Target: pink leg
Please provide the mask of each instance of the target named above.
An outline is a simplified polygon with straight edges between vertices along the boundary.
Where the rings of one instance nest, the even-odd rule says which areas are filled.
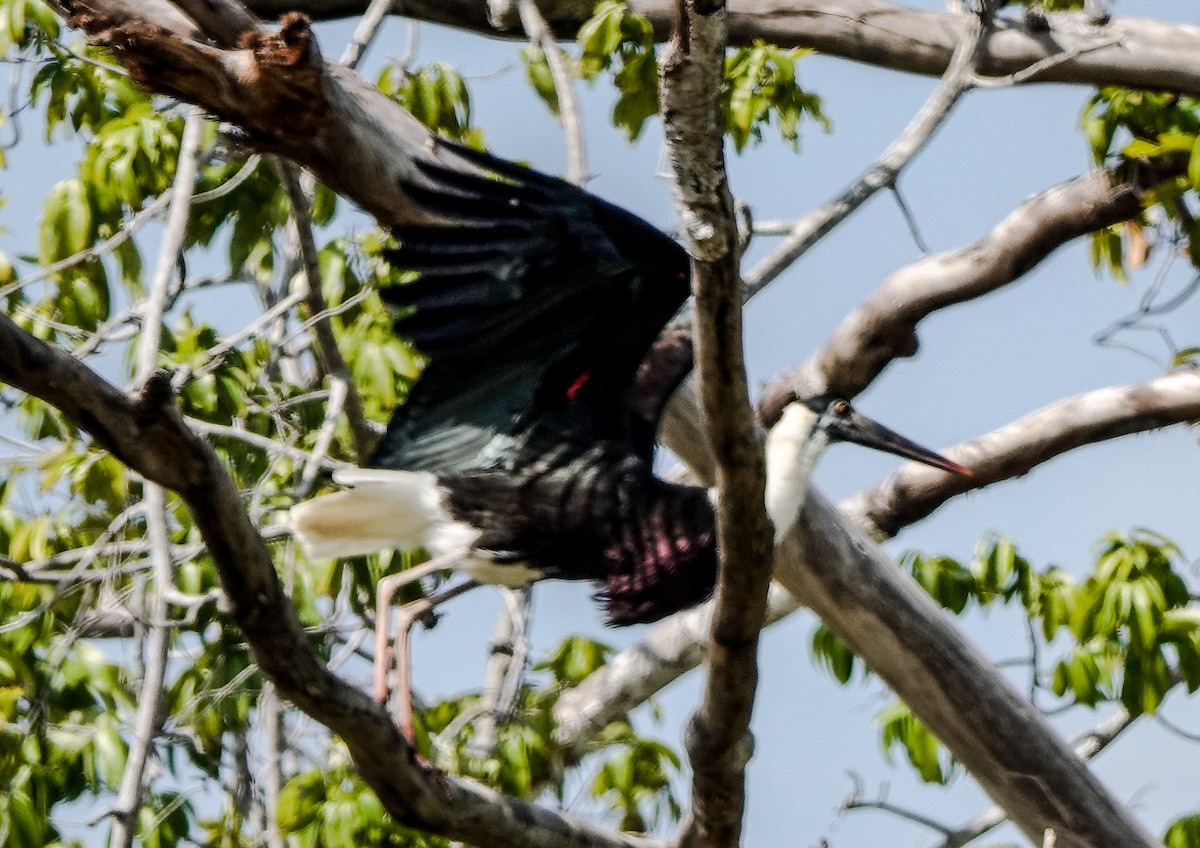
[[[396,724],[410,741],[414,741],[413,726],[413,699],[412,694],[410,636],[413,625],[440,604],[478,586],[478,581],[468,580],[432,596],[409,603],[398,610],[396,618],[396,630],[393,642],[397,675],[395,705]],[[387,700],[386,683],[385,679],[383,703]]]
[[[419,565],[381,579],[377,585],[375,672],[374,677],[374,697],[382,705],[388,700],[387,672],[391,664],[388,635],[388,627],[393,599],[397,591],[406,585],[434,573],[450,568],[467,554],[467,549],[456,549]]]

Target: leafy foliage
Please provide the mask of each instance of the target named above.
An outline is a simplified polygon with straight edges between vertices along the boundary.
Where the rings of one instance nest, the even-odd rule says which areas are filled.
[[[1200,848],[1200,813],[1180,818],[1171,824],[1164,835],[1163,842],[1165,848]]]
[[[828,130],[831,126],[821,109],[821,99],[799,87],[795,64],[809,51],[788,50],[757,42],[753,47],[735,50],[726,60],[722,110],[726,130],[738,153],[763,140],[763,129],[774,120],[780,135],[793,149],[798,149],[800,121],[807,117]],[[622,0],[604,0],[595,7],[592,17],[581,26],[577,39],[581,49],[573,69],[578,77],[591,83],[607,72],[618,94],[612,113],[613,125],[623,130],[630,143],[638,139],[647,121],[658,114],[658,68],[654,33],[648,20],[630,11]],[[531,85],[555,115],[559,114],[558,98],[548,63],[540,51],[525,49],[522,54]]]
[[[1193,265],[1200,267],[1200,229],[1192,209],[1196,202],[1196,191],[1200,186],[1200,100],[1177,95],[1104,86],[1089,102],[1084,112],[1082,123],[1093,161],[1101,166],[1117,159],[1129,162],[1138,160],[1158,165],[1186,165],[1179,177],[1161,183],[1145,194],[1146,209],[1155,209],[1157,239],[1186,250]],[[1147,218],[1101,231],[1092,240],[1092,263],[1112,273],[1119,280],[1125,280],[1127,265],[1137,267],[1145,261]]]
[[[358,848],[364,844],[386,848],[437,848],[451,844],[446,840],[418,833],[395,823],[385,812],[377,796],[362,783],[341,746],[333,744],[331,762],[296,775],[287,782],[279,797],[277,819],[280,831],[296,848]]]
[[[828,132],[832,126],[822,111],[820,98],[800,88],[796,72],[797,62],[809,51],[784,49],[759,42],[749,48],[742,48],[726,59],[725,87],[722,93],[722,109],[727,130],[737,152],[742,152],[751,142],[758,143],[762,141],[763,128],[775,119],[780,137],[794,150],[799,150],[799,123],[806,117],[815,121]]]
[[[469,90],[462,76],[456,69],[444,62],[434,62],[412,70],[393,62],[384,67],[377,81],[379,89],[402,105],[421,122],[436,133],[478,148],[483,146],[482,132],[471,126],[471,103]]]
[[[919,584],[944,608],[958,615],[973,607],[1015,606],[1029,626],[1030,638],[1041,636],[1035,657],[1043,658],[1055,647],[1060,656],[1051,663],[1047,682],[1040,667],[1035,672],[1033,688],[1075,704],[1090,707],[1118,701],[1132,716],[1154,712],[1166,694],[1181,683],[1190,694],[1200,687],[1200,614],[1180,573],[1185,563],[1173,542],[1141,528],[1126,535],[1111,534],[1101,543],[1090,575],[1081,583],[1057,565],[1039,571],[1020,555],[1011,539],[989,536],[982,539],[971,562],[965,565],[950,557],[907,553],[901,560]],[[887,708],[879,717],[884,748],[901,747],[921,778],[930,782],[944,783],[954,770],[927,730],[899,704]],[[869,673],[850,648],[821,624],[812,637],[814,659],[844,685],[860,671],[864,677]]]
[[[886,756],[891,760],[892,749],[899,747],[922,780],[928,783],[946,784],[956,771],[957,763],[940,744],[932,732],[918,719],[911,712],[905,704],[896,702],[881,712],[876,718],[880,728],[882,746]]]

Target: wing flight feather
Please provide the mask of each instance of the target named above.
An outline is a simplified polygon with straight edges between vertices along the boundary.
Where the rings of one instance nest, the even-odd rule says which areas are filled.
[[[643,220],[570,184],[480,152],[442,142],[447,149],[481,173],[421,161],[422,183],[402,186],[414,201],[448,222],[445,226],[418,225],[396,230],[399,247],[389,256],[394,267],[419,272],[418,281],[387,287],[383,297],[403,310],[395,327],[429,358],[429,363],[394,416],[371,465],[450,473],[490,467],[502,461],[520,434],[546,416],[560,418],[568,407],[573,425],[592,428],[585,438],[628,439],[630,409],[627,395],[638,366],[660,330],[688,296],[688,258],[680,246]]]

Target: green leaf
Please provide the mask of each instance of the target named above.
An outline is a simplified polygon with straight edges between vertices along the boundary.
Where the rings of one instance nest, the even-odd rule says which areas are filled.
[[[876,720],[881,725],[881,740],[885,755],[891,762],[891,751],[893,747],[900,747],[923,781],[930,783],[946,784],[956,769],[954,760],[942,749],[939,742],[929,729],[913,715],[905,704],[897,702],[880,713]]]
[[[1163,838],[1164,848],[1200,848],[1200,814],[1193,814],[1177,819],[1167,829]]]
[[[570,636],[565,639],[550,657],[534,666],[535,670],[550,670],[556,683],[566,686],[576,686],[605,664],[614,651],[609,645],[581,636]]]
[[[819,624],[814,631],[812,638],[812,649],[814,658],[820,666],[825,668],[842,684],[849,682],[854,673],[857,657],[849,646],[824,624]]]

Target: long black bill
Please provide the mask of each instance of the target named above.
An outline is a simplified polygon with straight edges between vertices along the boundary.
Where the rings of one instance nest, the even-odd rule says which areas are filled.
[[[830,423],[830,434],[833,438],[851,442],[903,457],[959,475],[972,476],[972,471],[916,443],[863,415],[854,410],[847,417]]]

